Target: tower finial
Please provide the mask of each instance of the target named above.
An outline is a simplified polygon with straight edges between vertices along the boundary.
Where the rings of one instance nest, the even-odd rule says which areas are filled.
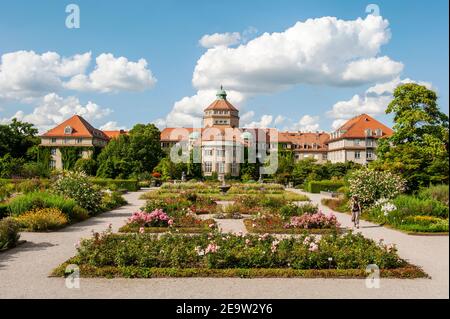
[[[227,94],[223,88],[223,84],[222,86],[221,84],[220,89],[217,93],[216,95],[218,99],[226,100],[226,98]]]

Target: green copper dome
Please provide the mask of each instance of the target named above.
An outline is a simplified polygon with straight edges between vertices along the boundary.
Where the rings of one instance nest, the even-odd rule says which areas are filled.
[[[226,92],[223,88],[223,86],[221,86],[219,91],[218,91],[216,95],[218,99],[226,100],[227,93]]]

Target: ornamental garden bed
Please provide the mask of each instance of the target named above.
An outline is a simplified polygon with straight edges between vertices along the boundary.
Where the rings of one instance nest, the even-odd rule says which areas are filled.
[[[96,232],[92,238],[81,241],[77,255],[61,265],[52,272],[52,276],[65,276],[66,265],[75,264],[80,267],[80,277],[118,277],[141,278],[166,277],[288,277],[363,278],[367,277],[366,268],[369,264],[379,265],[381,277],[408,278],[426,278],[427,276],[421,269],[402,260],[398,255],[395,246],[387,246],[381,242],[377,243],[358,234],[328,234],[319,236],[309,235],[279,239],[269,235],[237,235],[214,233],[187,236],[173,233],[160,235],[150,234],[112,234],[110,230],[100,234]]]
[[[169,232],[192,233],[199,233],[211,231],[217,227],[216,222],[212,219],[201,220],[193,213],[189,213],[183,216],[170,217],[162,209],[157,209],[149,213],[144,211],[136,212],[129,218],[127,223],[119,229],[119,232],[128,233],[160,233]]]

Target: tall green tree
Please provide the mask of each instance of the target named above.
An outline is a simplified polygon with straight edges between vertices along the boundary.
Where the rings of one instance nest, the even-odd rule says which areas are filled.
[[[152,172],[155,167],[163,156],[163,152],[160,143],[160,132],[157,127],[152,124],[136,124],[128,135],[121,135],[117,138],[110,141],[97,157],[98,167],[97,176],[111,178],[125,178],[136,177],[140,174],[146,172]]]
[[[0,125],[0,158],[9,153],[13,158],[21,158],[28,159],[27,153],[28,149],[40,143],[40,139],[37,135],[38,131],[31,123],[21,122],[14,118],[10,124],[4,125]]]
[[[407,181],[408,190],[413,191],[423,186],[427,186],[431,183],[448,183],[449,137],[449,117],[439,109],[435,92],[421,85],[409,83],[398,86],[393,93],[394,98],[386,109],[386,114],[394,114],[394,134],[389,138],[380,140],[377,150],[378,159],[370,165],[375,168],[392,171],[403,176]]]

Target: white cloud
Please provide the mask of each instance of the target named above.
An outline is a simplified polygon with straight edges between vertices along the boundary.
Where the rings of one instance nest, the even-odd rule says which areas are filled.
[[[100,129],[101,130],[107,131],[122,130],[126,130],[126,127],[124,126],[120,126],[119,127],[118,122],[114,121],[108,121],[108,122],[101,126]]]
[[[216,33],[209,35],[208,34],[203,36],[199,41],[199,43],[202,47],[207,48],[212,48],[222,46],[227,47],[233,45],[239,44],[241,41],[241,36],[239,32],[234,32],[232,33],[228,32],[226,33]]]
[[[108,108],[103,108],[93,102],[89,101],[83,106],[78,99],[72,96],[65,98],[59,96],[55,93],[50,93],[43,97],[37,107],[35,107],[32,113],[26,114],[22,111],[17,111],[15,115],[8,119],[1,119],[3,123],[8,122],[14,118],[16,118],[21,121],[32,123],[37,126],[41,133],[59,124],[73,115],[77,114],[89,121],[97,120],[109,115],[112,111]]]
[[[269,94],[301,84],[340,86],[354,86],[382,81],[388,81],[398,76],[403,68],[403,64],[392,60],[388,57],[379,55],[382,46],[390,40],[389,22],[380,16],[368,15],[366,18],[346,21],[331,17],[325,17],[298,22],[293,26],[281,32],[265,33],[235,48],[216,46],[206,51],[199,59],[194,70],[192,82],[197,91],[194,96],[185,97],[176,103],[166,119],[166,123],[174,123],[178,126],[188,124],[192,117],[200,117],[204,108],[214,99],[214,93],[206,96],[206,92],[212,92],[222,85],[236,96],[239,95],[239,102],[244,103],[248,98],[257,94]]]
[[[87,90],[100,92],[125,91],[141,91],[152,87],[156,81],[148,67],[146,60],[141,58],[138,62],[132,62],[124,57],[114,58],[113,54],[101,54],[96,59],[96,68],[89,74],[85,75],[91,61],[91,52],[65,57],[61,57],[57,52],[47,52],[39,55],[33,51],[17,51],[1,55],[0,68],[0,99],[9,100],[19,100],[25,102],[35,102],[35,98],[40,98],[51,92],[58,92],[66,88],[83,91]]]
[[[398,85],[408,83],[418,83],[426,86],[430,89],[432,87],[431,83],[421,82],[417,82],[408,78],[401,80],[397,77],[391,81],[377,84],[369,88],[362,94],[355,94],[350,100],[340,101],[334,104],[332,108],[327,114],[330,117],[334,119],[332,126],[333,129],[337,129],[347,120],[357,115],[365,113],[374,116],[379,115],[384,113],[388,105],[393,99],[392,93]]]
[[[65,84],[65,87],[70,89],[84,91],[114,92],[121,91],[142,91],[151,88],[156,82],[156,78],[154,78],[151,71],[147,67],[148,65],[146,59],[139,59],[138,62],[133,62],[124,57],[115,58],[112,54],[107,54],[103,53],[96,58],[96,65],[95,70],[88,75],[83,74],[79,74],[71,78],[69,82]]]
[[[262,115],[259,121],[253,121],[245,125],[246,128],[269,128],[270,126],[273,122],[273,116],[271,115]]]
[[[48,52],[40,55],[32,51],[15,51],[17,52],[6,53],[1,56],[0,71],[0,98],[9,99],[28,99],[41,96],[49,92],[61,89],[63,82],[63,78],[73,76],[77,74],[85,72],[91,60],[91,53],[78,54],[68,58],[63,58],[55,52]]]
[[[274,123],[276,125],[277,125],[281,124],[286,121],[286,118],[284,116],[280,115],[279,115],[275,118]]]
[[[297,123],[294,123],[291,130],[301,131],[304,132],[315,131],[319,130],[319,117],[317,116],[303,115],[305,116],[301,117]]]

